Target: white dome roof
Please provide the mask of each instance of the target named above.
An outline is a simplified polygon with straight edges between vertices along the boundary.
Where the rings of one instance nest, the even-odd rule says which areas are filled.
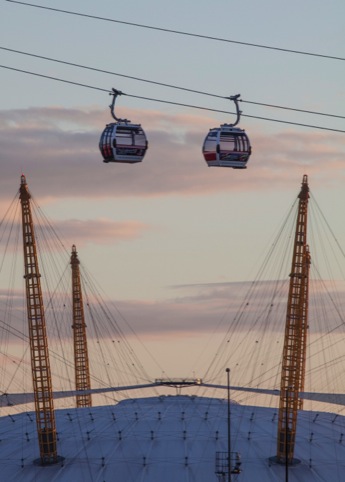
[[[125,482],[209,482],[218,480],[215,471],[216,451],[227,452],[227,402],[223,399],[178,395],[124,400],[113,406],[56,410],[56,423],[58,435],[58,455],[64,457],[63,462],[50,466],[42,467],[33,463],[39,456],[35,419],[34,413],[24,413],[0,418],[1,480],[21,482],[35,481],[74,482],[114,481]],[[289,482],[314,481],[343,482],[345,470],[345,444],[342,440],[345,424],[344,417],[328,413],[301,411],[299,415],[295,455],[302,463],[290,468]],[[231,402],[231,450],[241,454],[242,474],[232,476],[233,481],[284,481],[285,468],[280,465],[271,465],[268,459],[276,453],[277,411],[271,408],[244,406]]]

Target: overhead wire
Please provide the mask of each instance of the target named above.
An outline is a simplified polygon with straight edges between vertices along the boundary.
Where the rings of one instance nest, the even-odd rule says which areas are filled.
[[[37,73],[30,71],[2,65],[0,65],[0,68],[19,72],[43,78],[73,85],[87,88],[104,92],[111,94],[110,90],[86,84]],[[235,114],[228,111],[205,107],[183,103],[180,103],[166,100],[135,95],[121,92],[128,97],[144,100],[184,107],[191,108],[213,112],[229,114]],[[309,124],[299,123],[264,117],[251,115],[241,113],[242,117],[246,117],[261,120],[298,126],[341,133],[345,133],[345,130],[338,129],[319,126]]]
[[[147,349],[139,337],[130,324],[120,311],[115,302],[111,302],[105,303],[104,299],[105,293],[101,287],[82,263],[80,263],[80,272],[83,285],[83,291],[86,293],[90,292],[93,298],[97,300],[97,304],[106,317],[103,318],[108,318],[111,322],[111,324],[115,322],[117,326],[119,326],[116,319],[121,319],[124,324],[126,329],[129,330],[131,336],[135,338],[149,357],[160,371],[164,371],[163,368],[153,356],[151,352]],[[110,316],[110,309],[107,307],[110,303],[112,308],[116,314],[116,318],[114,316]],[[119,327],[115,329],[116,333],[118,330],[121,337],[124,339],[125,337],[121,330],[119,332]],[[135,362],[140,364],[139,359]],[[91,307],[91,302],[87,304]],[[85,288],[88,287],[88,290]]]
[[[141,78],[103,69],[96,68],[75,63],[61,60],[53,58],[30,53],[18,50],[8,48],[0,46],[0,50],[16,53],[32,57],[50,61],[62,64],[76,67],[96,72],[108,74],[117,76],[129,79],[152,84],[176,89],[188,92],[195,93],[218,98],[226,98],[223,96],[219,95],[187,88],[166,83]]]
[[[0,46],[0,50],[23,55],[53,62],[71,66],[91,71],[113,75],[129,79],[151,84],[170,88],[187,92],[194,93],[221,99],[229,99],[229,97],[189,88],[142,78],[137,76],[133,76],[103,69],[97,68],[76,63],[40,55]],[[315,111],[301,109],[284,106],[276,105],[241,99],[238,100],[241,102],[261,106],[281,109],[310,114],[345,119],[345,116],[343,116]]]
[[[121,24],[163,32],[203,39],[228,43],[252,47],[272,50],[282,52],[316,57],[335,60],[345,61],[345,57],[340,57],[317,53],[284,48],[260,44],[229,39],[194,33],[172,29],[165,28],[131,22],[87,14],[45,6],[13,0],[5,0],[7,2],[46,10],[61,13],[97,20]]]

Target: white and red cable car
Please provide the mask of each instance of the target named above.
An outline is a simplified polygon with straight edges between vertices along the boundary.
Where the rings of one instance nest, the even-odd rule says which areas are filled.
[[[136,163],[142,161],[146,153],[148,146],[148,142],[145,133],[140,124],[133,124],[127,119],[120,119],[115,116],[114,109],[116,97],[123,93],[115,89],[112,89],[113,100],[110,106],[112,116],[116,122],[114,123],[107,124],[100,138],[99,147],[103,157],[103,162],[107,163],[111,162],[126,163]]]
[[[235,124],[224,124],[217,128],[211,128],[204,141],[202,150],[204,158],[209,167],[215,166],[220,167],[230,167],[236,169],[245,169],[252,151],[249,139],[245,131],[235,126],[237,125],[240,119],[241,111],[239,110],[238,101],[240,94],[228,98],[236,103],[237,118]]]

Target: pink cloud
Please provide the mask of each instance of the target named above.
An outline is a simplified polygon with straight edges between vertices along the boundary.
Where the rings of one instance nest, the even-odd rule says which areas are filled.
[[[115,244],[120,242],[133,240],[142,237],[147,230],[152,229],[152,227],[138,221],[131,220],[118,222],[107,219],[92,219],[86,220],[68,219],[61,221],[54,221],[54,229],[40,221],[36,225],[35,230],[37,235],[39,247],[44,252],[46,247],[48,251],[52,249],[54,242],[54,233],[58,233],[57,236],[61,239],[73,240],[73,244],[80,246],[91,243],[101,245]],[[11,230],[9,237],[13,233],[21,232],[21,221],[18,220],[16,223],[10,226]],[[0,245],[13,245],[14,249],[17,249],[17,244],[13,239],[13,243],[8,243],[8,236],[1,236]],[[61,249],[61,244],[55,240],[56,244],[55,249]]]
[[[71,239],[75,239],[78,246],[88,243],[103,244],[113,244],[118,242],[131,240],[139,238],[149,229],[149,226],[143,223],[136,221],[131,221],[117,222],[105,219],[77,220],[70,219],[59,223],[55,223],[60,232],[66,237]]]
[[[268,332],[272,334],[283,333],[285,324],[288,289],[288,279],[282,282],[283,289],[272,298],[277,285],[277,281],[268,281],[255,284],[255,291],[251,291],[254,283],[248,282],[216,283],[175,287],[171,297],[164,300],[105,300],[99,306],[92,293],[84,294],[84,298],[92,308],[94,320],[87,319],[89,336],[97,338],[101,330],[105,338],[110,337],[114,321],[110,321],[112,316],[126,337],[134,333],[148,340],[171,338],[177,339],[196,334],[217,334],[223,336],[232,336],[232,333],[263,333]],[[341,297],[344,283],[321,282],[312,279],[309,311],[310,333],[343,333],[343,323],[341,316],[343,302]],[[12,324],[14,330],[22,328],[23,293],[17,290],[13,301],[17,314]],[[7,290],[0,290],[0,313],[6,308]],[[320,312],[326,305],[328,314],[327,323],[317,321]],[[66,294],[56,293],[54,298],[67,300]],[[333,305],[331,299],[339,299],[337,311]],[[55,302],[55,316],[57,316],[57,307],[63,305]],[[51,309],[46,309],[47,320],[51,315]],[[104,317],[104,307],[111,316]],[[100,326],[94,327],[95,320],[99,320]],[[89,317],[89,310],[85,309],[85,316]],[[328,286],[332,289],[326,292],[324,286]],[[55,322],[50,321],[49,325],[54,327]],[[44,299],[49,299],[48,295],[44,293]],[[246,297],[250,290],[250,298]]]

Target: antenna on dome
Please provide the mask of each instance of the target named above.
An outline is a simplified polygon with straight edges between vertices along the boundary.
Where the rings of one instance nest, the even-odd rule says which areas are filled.
[[[216,474],[220,482],[231,482],[232,478],[232,473],[237,475],[241,473],[241,458],[239,452],[231,452],[231,419],[230,396],[230,369],[228,368],[226,369],[227,377],[227,442],[227,452],[216,452]],[[234,463],[231,463],[233,459]]]

